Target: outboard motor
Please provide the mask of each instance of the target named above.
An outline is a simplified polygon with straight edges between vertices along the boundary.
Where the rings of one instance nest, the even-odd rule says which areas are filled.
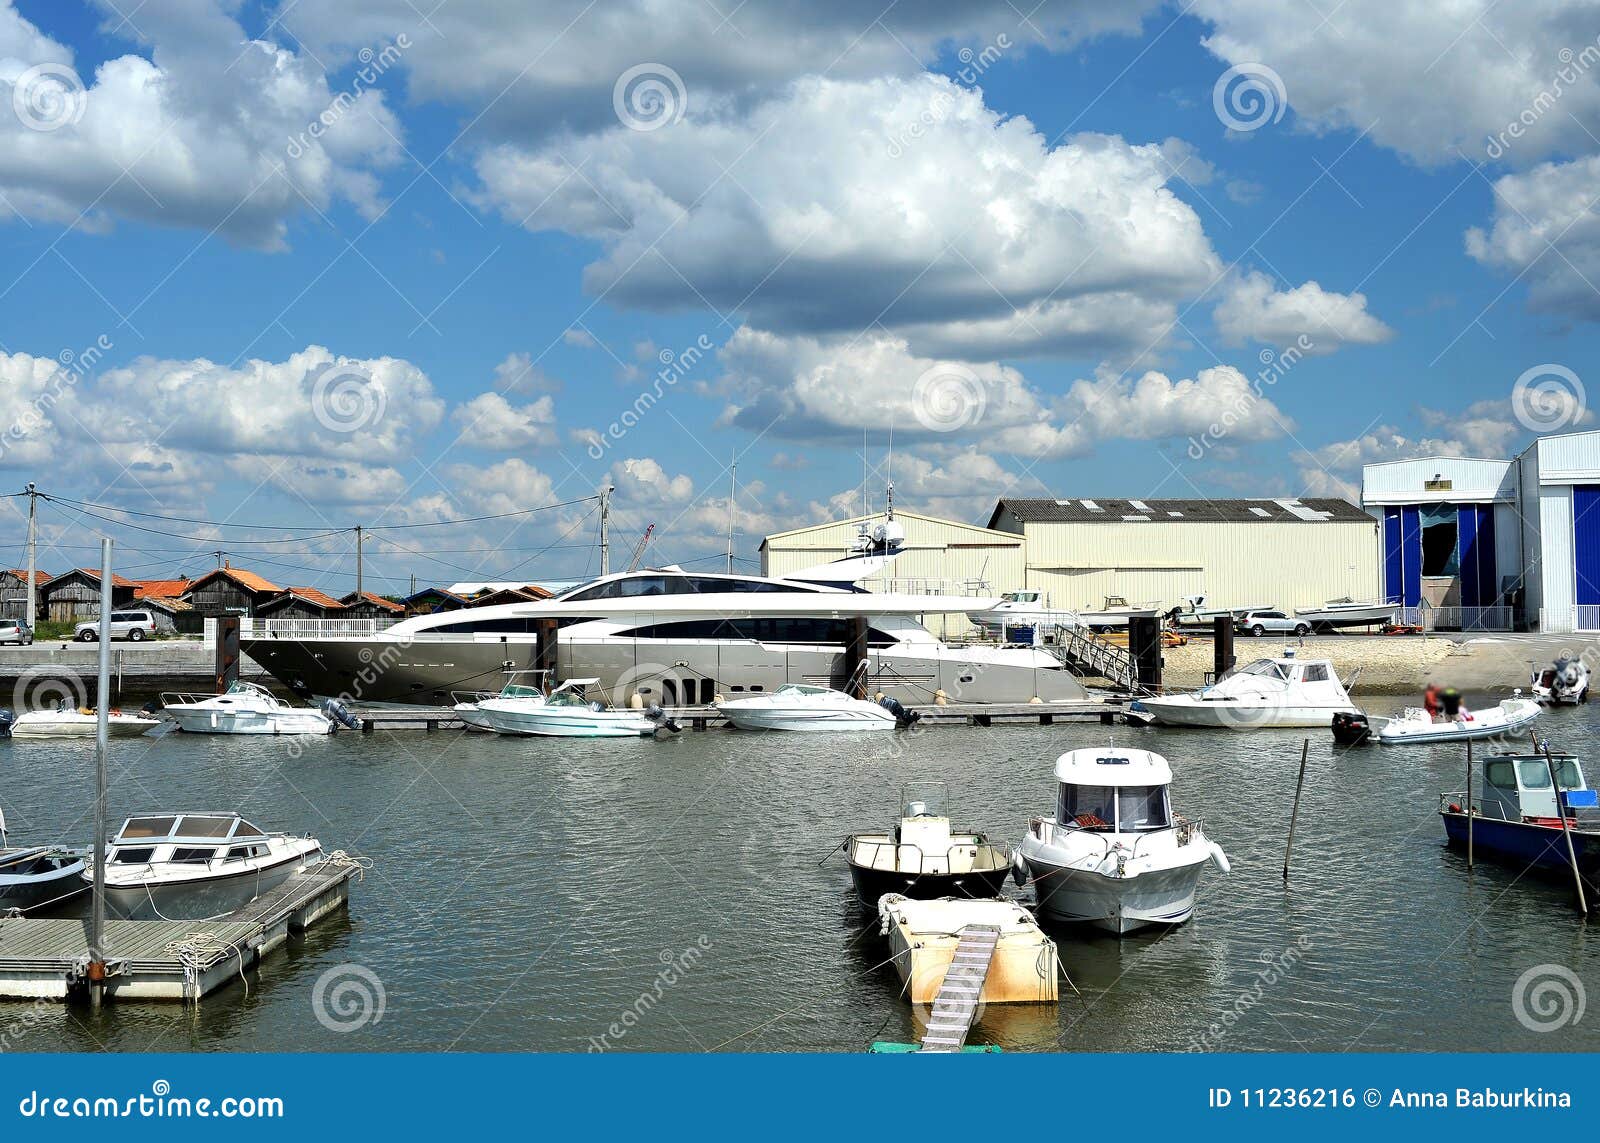
[[[676,733],[680,732],[681,728],[673,719],[669,717],[660,705],[652,703],[644,711],[645,717],[657,725],[658,729],[663,729]]]
[[[11,730],[14,719],[13,713],[8,709],[0,709],[0,739],[10,738],[11,734]]]
[[[897,728],[904,729],[910,727],[923,717],[921,711],[908,711],[899,700],[889,696],[884,696],[878,700],[878,704],[896,717]]]
[[[1340,745],[1352,746],[1365,744],[1370,741],[1370,726],[1368,718],[1364,713],[1336,712],[1332,717],[1332,731],[1335,742]]]
[[[160,701],[154,699],[145,703],[140,709],[140,713],[147,716],[158,716],[164,709]]]
[[[337,724],[352,730],[360,730],[362,725],[361,720],[347,707],[337,699],[329,698],[323,701],[320,708],[323,713]]]

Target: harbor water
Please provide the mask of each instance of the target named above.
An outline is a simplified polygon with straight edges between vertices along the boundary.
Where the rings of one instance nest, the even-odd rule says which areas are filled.
[[[876,920],[856,903],[838,845],[847,832],[888,829],[903,799],[925,798],[1008,846],[1053,802],[1052,760],[1065,749],[1115,742],[1159,750],[1174,762],[1174,809],[1202,821],[1232,860],[1232,875],[1205,874],[1197,917],[1184,927],[1122,938],[1054,928],[1070,982],[1058,1006],[989,1006],[972,1037],[1013,1051],[1254,1050],[1600,1050],[1600,1019],[1540,1027],[1538,982],[1557,970],[1593,980],[1599,951],[1575,909],[1570,884],[1480,861],[1475,871],[1442,841],[1437,792],[1465,786],[1463,746],[1335,748],[1327,731],[1314,731],[1289,886],[1280,874],[1303,731],[1204,732],[1078,724],[938,727],[908,734],[808,736],[709,731],[651,740],[573,741],[412,732],[295,740],[172,735],[111,743],[112,817],[147,810],[237,810],[264,828],[305,832],[373,862],[351,895],[348,919],[329,922],[196,1007],[116,1001],[102,1011],[0,1002],[8,1050],[863,1051],[873,1040],[915,1040],[920,1018],[905,1001]],[[0,742],[1,798],[14,844],[89,841],[93,742]],[[1600,737],[1599,705],[1548,712],[1539,723],[1556,745],[1592,757]]]

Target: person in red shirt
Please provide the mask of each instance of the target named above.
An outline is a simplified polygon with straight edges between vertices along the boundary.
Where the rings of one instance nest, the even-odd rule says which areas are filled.
[[[1424,708],[1431,720],[1437,719],[1441,706],[1440,694],[1437,684],[1430,682],[1425,689],[1423,697]]]

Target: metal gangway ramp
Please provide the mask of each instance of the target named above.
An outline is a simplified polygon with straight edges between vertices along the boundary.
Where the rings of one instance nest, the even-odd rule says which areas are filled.
[[[966,925],[959,932],[958,943],[934,1004],[921,1041],[921,1051],[960,1053],[976,1015],[981,995],[1000,936],[1000,927],[992,925]]]

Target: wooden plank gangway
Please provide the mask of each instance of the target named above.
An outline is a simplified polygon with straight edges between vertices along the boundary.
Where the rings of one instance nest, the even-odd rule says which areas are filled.
[[[995,925],[968,924],[959,931],[959,940],[935,1001],[921,1041],[922,1051],[955,1053],[962,1051],[978,1010],[981,995],[1000,936],[1000,927]]]
[[[347,905],[349,882],[361,872],[358,862],[338,856],[290,876],[284,883],[236,911],[214,920],[110,920],[105,928],[106,997],[194,1002],[237,978],[296,935]],[[76,918],[0,918],[0,999],[74,1000],[87,991],[88,921]]]

